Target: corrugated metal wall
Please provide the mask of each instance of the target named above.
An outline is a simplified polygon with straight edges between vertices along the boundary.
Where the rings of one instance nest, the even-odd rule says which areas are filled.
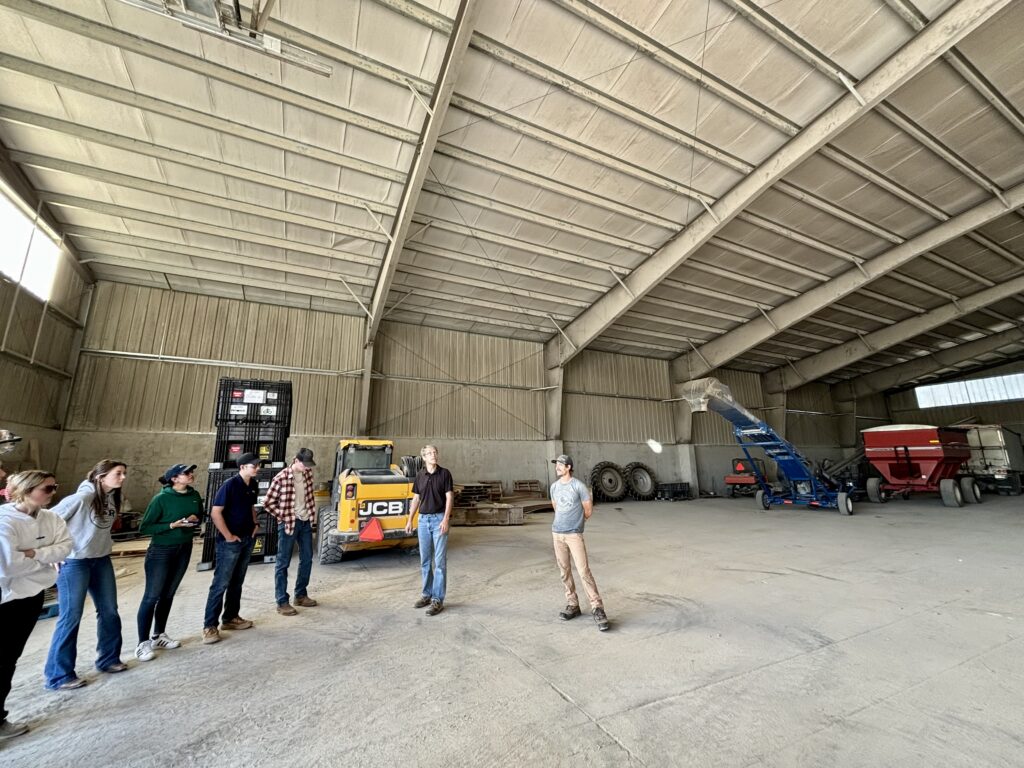
[[[838,418],[833,405],[830,388],[827,384],[811,383],[790,391],[786,395],[786,438],[795,445],[802,447],[834,447],[840,445],[838,425]]]
[[[361,368],[363,322],[360,317],[217,298],[130,285],[101,282],[97,286],[84,343],[85,348],[174,356],[341,371]]]
[[[754,414],[764,417],[763,409],[765,404],[760,374],[726,369],[719,369],[709,374],[729,386],[735,399]],[[697,445],[722,445],[735,446],[736,442],[731,424],[715,412],[693,413],[693,443]]]
[[[260,369],[259,364],[340,372],[361,368],[362,319],[349,316],[280,307],[105,282],[98,284],[86,332],[82,361],[72,397],[68,429],[158,432],[211,432],[218,377],[224,376],[293,381],[293,434],[339,436],[354,432],[358,387],[358,377]],[[174,356],[241,363],[234,367],[117,357],[117,352]]]
[[[44,312],[44,302],[24,290],[16,291],[16,285],[5,278],[0,278],[0,338],[6,332],[9,315],[11,319],[5,349],[11,354],[0,357],[0,417],[21,423],[53,428],[59,426],[63,419],[63,407],[69,379],[39,366],[30,364],[35,346],[34,362],[69,373],[73,369],[72,350],[77,326],[52,311]],[[72,317],[77,316],[84,284],[82,277],[70,264],[61,260],[54,280],[51,303]]]
[[[599,352],[587,350],[572,360],[565,369],[562,423],[562,437],[566,441],[643,443],[650,439],[669,444],[675,441],[672,405],[661,401],[670,398],[669,361]]]
[[[455,331],[394,323],[383,323],[375,345],[375,371],[385,378],[373,380],[370,421],[370,434],[386,437],[418,437],[529,440],[543,440],[545,435],[544,392],[528,390],[544,386],[543,344]]]

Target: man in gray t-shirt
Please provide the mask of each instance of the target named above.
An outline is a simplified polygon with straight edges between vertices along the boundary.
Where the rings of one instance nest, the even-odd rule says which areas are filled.
[[[566,593],[567,605],[560,615],[561,620],[570,620],[581,614],[579,603],[572,574],[572,564],[574,563],[587,591],[596,624],[602,632],[610,627],[596,583],[590,571],[585,543],[583,537],[585,522],[592,515],[593,507],[589,491],[584,483],[572,476],[573,462],[570,456],[563,454],[552,460],[557,478],[550,488],[550,495],[555,512],[552,528],[553,541],[557,564]]]

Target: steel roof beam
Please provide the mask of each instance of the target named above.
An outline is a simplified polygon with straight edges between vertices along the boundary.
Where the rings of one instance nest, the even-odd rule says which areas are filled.
[[[844,96],[810,123],[803,131],[774,153],[711,207],[714,213],[704,213],[626,278],[626,288],[617,285],[565,329],[575,348],[559,349],[559,355],[563,364],[574,357],[661,280],[670,274],[722,228],[779,179],[796,167],[819,148],[848,127],[931,63],[938,56],[976,29],[1006,5],[1010,0],[961,0],[934,23],[899,50],[857,86],[863,105],[851,93]],[[554,338],[548,344],[561,345],[560,339]]]
[[[98,167],[20,151],[11,151],[11,158],[17,162],[34,168],[50,170],[91,179],[102,183],[150,193],[159,196],[198,204],[232,213],[243,213],[286,224],[293,224],[330,233],[373,242],[386,242],[385,236],[381,233],[313,217],[186,188],[107,170]]]
[[[391,168],[349,156],[285,136],[265,131],[221,117],[89,78],[5,53],[0,52],[0,68],[34,77],[44,82],[117,103],[146,112],[150,112],[235,137],[248,140],[267,146],[322,161],[376,178],[404,182],[405,175]]]
[[[180,257],[185,256],[196,259],[239,266],[249,266],[321,279],[331,282],[340,282],[336,276],[346,265],[338,265],[335,271],[304,266],[281,260],[265,259],[248,255],[192,246],[187,244],[75,225],[64,225],[68,237],[122,245]],[[345,278],[349,284],[372,288],[374,279],[355,276],[350,276]]]
[[[300,252],[375,268],[379,262],[375,257],[343,253],[338,250],[316,245],[234,229],[223,226],[151,212],[120,205],[55,193],[41,192],[39,197],[56,206],[81,209],[116,217],[156,224],[177,229],[278,248],[287,251]]]
[[[437,82],[430,100],[429,109],[417,142],[416,151],[390,232],[390,242],[381,265],[366,330],[366,344],[372,344],[376,336],[394,275],[429,167],[449,106],[451,98],[476,22],[479,0],[461,0],[441,65]]]
[[[775,369],[766,379],[766,388],[772,392],[787,391],[836,371],[853,361],[865,358],[923,332],[954,320],[1014,294],[1024,290],[1024,275],[962,298],[956,303],[950,303],[878,331],[873,332],[834,348],[796,362],[792,367]]]
[[[982,355],[993,353],[1005,346],[1024,343],[1024,329],[1015,327],[986,337],[934,352],[928,355],[858,377],[832,386],[832,393],[835,400],[848,401],[885,391],[911,382],[925,375],[937,373]]]
[[[373,118],[228,67],[222,64],[191,55],[180,50],[69,12],[36,0],[0,0],[0,5],[28,18],[32,18],[45,24],[221,82],[304,109],[330,117],[380,135],[406,143],[417,142],[417,134],[411,130]]]
[[[190,267],[181,267],[154,263],[146,260],[88,252],[83,252],[83,256],[90,263],[159,274],[216,282],[228,283],[237,287],[245,285],[246,275],[229,274],[215,271],[206,271]],[[357,302],[350,294],[322,289],[318,289],[314,295],[308,287],[294,286],[279,280],[271,285],[258,285],[262,289],[304,296],[308,299],[320,297],[341,301],[356,306]]]
[[[984,76],[961,52],[954,48],[944,54],[944,59],[956,71],[1019,132],[1024,134],[1024,117]],[[930,22],[926,16],[908,0],[884,0],[909,26],[918,32]]]
[[[701,356],[692,353],[679,360],[677,380],[697,378],[771,337],[779,331],[809,317],[819,310],[832,306],[840,298],[888,273],[922,253],[1004,215],[1006,211],[1002,201],[997,198],[986,202],[952,218],[868,261],[858,268],[849,270],[768,313],[772,321],[756,318],[742,328],[724,335],[701,348]],[[1007,192],[1006,197],[1018,205],[1024,205],[1024,183]],[[953,320],[961,315],[956,315],[948,319]],[[926,330],[936,326],[926,326]]]
[[[88,142],[95,143],[158,160],[170,162],[208,172],[219,173],[234,178],[305,195],[333,203],[355,207],[367,206],[376,213],[392,216],[395,209],[390,206],[350,195],[275,175],[253,170],[178,150],[162,147],[152,143],[72,122],[10,107],[0,105],[0,120],[22,124],[59,133]]]

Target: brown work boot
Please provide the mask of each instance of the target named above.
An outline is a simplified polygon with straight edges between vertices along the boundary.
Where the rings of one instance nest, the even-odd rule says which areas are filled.
[[[609,622],[603,607],[598,607],[593,610],[593,615],[596,624],[599,631],[605,631],[609,629]]]
[[[434,599],[436,600],[431,600],[430,607],[426,610],[426,615],[431,616],[436,615],[443,611],[443,604],[441,601]]]
[[[282,615],[287,616],[292,616],[297,615],[298,612],[293,606],[286,602],[287,603],[279,604],[277,606],[277,612]]]
[[[296,597],[294,601],[295,605],[303,607],[314,607],[318,605],[317,601],[307,596],[302,596],[300,597]]]
[[[218,630],[217,627],[207,627],[203,629],[203,644],[214,644],[218,642],[222,639]]]
[[[246,620],[239,616],[237,616],[225,622],[222,622],[221,627],[222,630],[242,630],[250,628],[253,626],[253,622],[249,620]]]
[[[428,596],[421,596],[414,604],[414,608],[418,609],[430,605],[432,599]]]

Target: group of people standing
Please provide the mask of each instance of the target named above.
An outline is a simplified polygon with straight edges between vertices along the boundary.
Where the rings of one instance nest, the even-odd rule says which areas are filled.
[[[78,635],[87,593],[97,610],[98,637],[96,669],[116,675],[129,667],[121,660],[122,636],[112,559],[112,526],[122,507],[122,489],[128,469],[124,462],[107,459],[98,463],[73,493],[48,510],[58,487],[53,474],[39,470],[22,471],[7,478],[7,503],[0,506],[0,696],[0,741],[22,734],[29,728],[8,721],[5,706],[17,663],[40,614],[46,589],[57,583],[59,614],[44,669],[45,688],[58,691],[74,690],[87,684],[75,671]],[[152,536],[145,559],[145,590],[137,612],[138,643],[134,655],[141,663],[153,660],[158,650],[179,648],[180,644],[165,631],[174,597],[190,563],[195,532],[203,521],[204,501],[192,486],[196,465],[176,463],[158,479],[163,488],[150,501],[139,528],[142,534]],[[215,567],[206,605],[202,641],[206,645],[221,641],[220,630],[246,630],[254,625],[238,613],[257,522],[259,458],[251,452],[238,457],[238,473],[220,487],[212,502],[209,522],[215,527]],[[312,564],[312,531],[317,518],[313,490],[314,452],[302,447],[289,466],[274,475],[262,507],[278,520],[279,543],[275,569],[275,593],[278,614],[294,616],[298,607],[315,607],[318,602],[307,594]],[[430,444],[421,450],[425,465],[414,480],[406,532],[411,534],[417,512],[422,589],[414,605],[433,617],[443,611],[447,584],[447,542],[455,491],[450,471],[437,464],[438,450]],[[550,487],[555,516],[552,528],[555,553],[568,604],[559,617],[568,621],[581,613],[570,566],[574,563],[585,585],[598,629],[605,630],[609,625],[587,558],[582,529],[593,510],[587,486],[572,476],[573,460],[565,454],[553,460],[557,479]],[[300,559],[293,600],[287,591],[289,563],[296,543]]]

